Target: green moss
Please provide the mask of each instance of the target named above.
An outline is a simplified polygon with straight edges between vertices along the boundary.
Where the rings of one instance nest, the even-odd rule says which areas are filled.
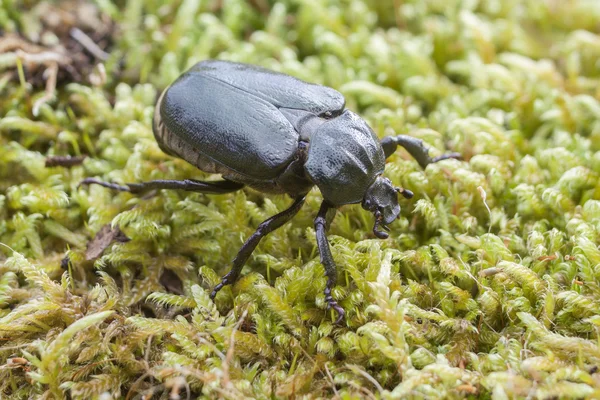
[[[211,398],[363,398],[599,398],[600,254],[600,5],[597,1],[455,0],[257,0],[99,1],[94,6],[114,22],[105,79],[93,61],[79,79],[61,75],[56,93],[44,102],[43,66],[24,65],[13,50],[0,57],[0,391],[10,398],[99,398],[132,398],[136,396]],[[322,200],[317,190],[310,193],[303,209],[294,220],[262,241],[237,284],[221,291],[213,303],[207,295],[227,269],[240,246],[260,222],[288,206],[290,200],[282,196],[266,197],[250,190],[220,196],[164,191],[141,197],[96,186],[78,187],[83,178],[95,175],[114,182],[211,177],[160,152],[150,129],[156,95],[188,67],[207,57],[254,63],[336,88],[346,95],[348,107],[365,117],[378,135],[409,134],[426,140],[434,156],[450,150],[464,154],[464,161],[446,160],[424,170],[401,149],[389,159],[385,173],[394,183],[416,192],[413,201],[402,200],[403,211],[386,241],[372,238],[372,217],[357,205],[342,207],[332,224],[330,241],[340,275],[333,295],[348,312],[344,326],[336,326],[322,294],[326,280],[318,256],[312,221]],[[46,45],[65,38],[43,23],[43,3],[0,1],[0,29]],[[110,245],[99,259],[86,260],[85,244],[107,223],[120,228],[131,241]],[[46,156],[89,156],[73,168],[44,166]],[[67,252],[72,262],[60,264]]]

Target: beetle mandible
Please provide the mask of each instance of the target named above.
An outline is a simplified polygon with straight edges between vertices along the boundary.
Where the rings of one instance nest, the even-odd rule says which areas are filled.
[[[314,222],[320,259],[326,271],[327,283],[324,291],[326,303],[338,313],[338,324],[345,314],[330,293],[336,283],[337,273],[326,234],[326,215],[329,210],[347,204],[359,203],[375,217],[373,233],[383,240],[389,236],[380,229],[394,221],[400,213],[398,194],[411,199],[412,191],[393,186],[390,180],[383,176],[385,161],[399,146],[404,147],[418,162],[422,168],[443,159],[460,157],[456,152],[432,158],[421,140],[405,135],[386,137],[380,141],[362,118],[346,108],[343,94],[331,88],[302,81],[294,77],[252,65],[208,59],[198,63],[182,75],[162,93],[156,105],[153,123],[154,135],[161,149],[167,154],[181,158],[205,172],[222,175],[223,181],[159,180],[121,185],[87,178],[81,184],[98,184],[112,189],[137,193],[152,189],[176,189],[214,194],[234,192],[248,186],[264,193],[286,193],[294,200],[290,207],[264,221],[243,245],[235,258],[231,269],[210,294],[213,299],[221,288],[236,282],[244,265],[262,238],[289,221],[301,208],[310,189],[316,184],[324,198]]]

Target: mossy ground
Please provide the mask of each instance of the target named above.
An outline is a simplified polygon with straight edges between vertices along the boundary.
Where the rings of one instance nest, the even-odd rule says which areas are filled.
[[[0,3],[0,117],[0,335],[0,393],[7,398],[218,398],[581,398],[600,398],[600,249],[600,2],[593,0],[172,0],[97,0],[87,19],[68,16],[83,5],[75,1],[61,1],[62,14],[48,2],[5,0]],[[236,251],[261,221],[290,204],[284,196],[267,197],[249,190],[221,197],[164,190],[142,197],[98,187],[77,187],[89,175],[116,182],[211,177],[159,151],[150,128],[156,95],[190,65],[209,57],[254,63],[339,89],[346,97],[348,107],[365,117],[378,135],[409,134],[426,140],[435,155],[451,150],[464,154],[464,161],[448,160],[422,169],[400,149],[387,164],[386,173],[395,184],[415,191],[386,241],[372,238],[372,217],[356,205],[341,208],[331,226],[332,251],[340,273],[334,296],[348,312],[342,327],[331,324],[335,316],[325,310],[323,269],[319,262],[312,223],[322,197],[315,189],[297,218],[261,242],[236,286],[224,289],[212,303],[207,293],[227,270]],[[30,56],[70,40],[69,29],[75,26],[87,33],[105,31],[94,39],[110,57],[69,45],[72,69],[62,62],[36,64]],[[120,228],[131,241],[111,245],[98,260],[85,261],[85,245],[107,223]],[[81,166],[45,167],[46,156],[88,155]],[[44,71],[57,69],[58,89],[45,95]],[[41,48],[7,46],[7,38],[14,33]],[[72,263],[60,263],[67,252]]]

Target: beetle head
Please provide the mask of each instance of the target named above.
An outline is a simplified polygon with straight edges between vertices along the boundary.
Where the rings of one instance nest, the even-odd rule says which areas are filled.
[[[397,218],[400,213],[400,207],[398,201],[398,193],[402,194],[405,198],[410,198],[414,195],[411,191],[394,187],[389,179],[379,176],[371,186],[367,190],[361,204],[364,209],[373,213],[375,217],[375,221],[373,229],[373,233],[379,238],[384,239],[388,237],[387,233],[383,232],[378,229],[381,224],[383,229],[389,230],[386,225],[391,223]]]

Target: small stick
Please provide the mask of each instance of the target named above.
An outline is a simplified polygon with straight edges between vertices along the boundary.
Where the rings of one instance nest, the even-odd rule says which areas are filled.
[[[70,167],[82,164],[86,156],[75,156],[74,157],[68,156],[51,156],[46,158],[45,163],[45,167],[54,167],[59,166],[66,167]]]
[[[10,35],[0,39],[0,53],[7,53],[15,50],[20,49],[29,53],[38,53],[44,51],[43,47],[30,43],[17,36],[13,35]]]
[[[58,64],[54,61],[44,72],[46,79],[46,88],[44,96],[43,96],[34,103],[32,110],[33,115],[36,117],[38,116],[40,107],[44,104],[54,99],[57,79],[58,73]]]
[[[31,64],[38,65],[51,65],[51,63],[57,63],[61,65],[71,64],[71,60],[68,56],[52,51],[45,51],[38,53],[28,53],[22,50],[18,50],[14,52],[21,60],[29,65]]]
[[[102,61],[106,61],[109,57],[109,54],[104,51],[86,34],[78,28],[74,28],[70,30],[70,36],[79,43],[89,52],[96,58]]]

